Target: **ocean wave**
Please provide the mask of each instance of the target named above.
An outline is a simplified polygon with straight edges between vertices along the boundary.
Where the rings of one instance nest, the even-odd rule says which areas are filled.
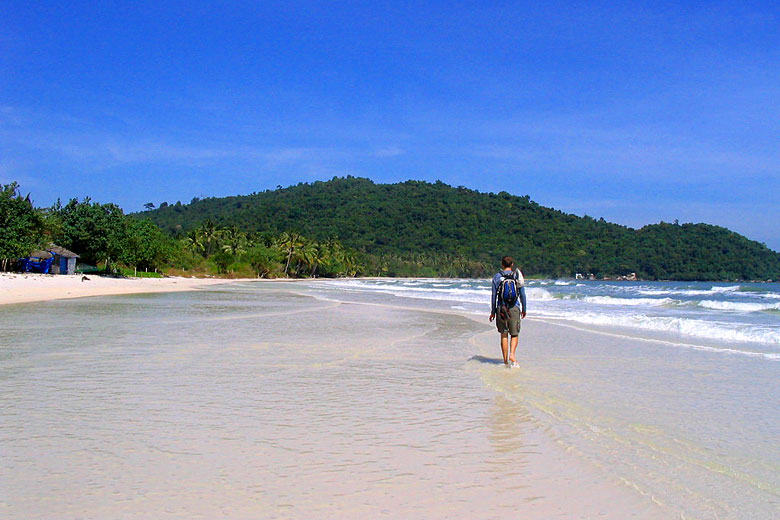
[[[637,314],[614,315],[591,313],[566,313],[557,317],[581,323],[599,326],[633,328],[658,332],[671,333],[703,339],[736,342],[758,343],[780,345],[780,331],[772,328],[725,323],[687,318],[652,316]]]
[[[636,306],[666,306],[679,304],[679,301],[668,298],[622,298],[607,296],[586,296],[580,300],[585,302],[602,305]]]
[[[651,288],[644,287],[636,290],[638,294],[649,296],[671,295],[686,296],[710,296],[718,294],[731,293],[739,292],[740,286],[729,286],[727,287],[714,287],[710,289],[673,289]]]
[[[729,301],[703,300],[697,304],[704,308],[725,311],[752,312],[757,312],[773,310],[780,310],[780,302],[772,303],[735,302]]]
[[[735,292],[740,290],[742,286],[727,286],[723,287],[717,286],[711,289],[712,292],[716,293],[731,292]]]
[[[544,300],[546,301],[560,299],[546,289],[540,288],[526,287],[526,295],[529,300]]]

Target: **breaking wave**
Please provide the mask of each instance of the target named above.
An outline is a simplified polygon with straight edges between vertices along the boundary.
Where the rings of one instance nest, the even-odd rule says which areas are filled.
[[[780,331],[776,329],[726,323],[720,323],[697,319],[662,316],[649,316],[641,314],[631,314],[615,316],[597,313],[580,313],[560,316],[568,320],[590,325],[627,328],[636,328],[642,330],[677,334],[711,340],[722,340],[733,342],[766,343],[780,345]]]
[[[699,302],[699,306],[710,309],[725,311],[750,312],[756,312],[776,310],[780,310],[780,302],[772,303],[735,302],[729,301],[704,300]]]

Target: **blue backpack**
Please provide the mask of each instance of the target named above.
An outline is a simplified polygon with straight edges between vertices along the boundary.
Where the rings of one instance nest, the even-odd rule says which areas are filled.
[[[498,287],[497,294],[498,303],[497,307],[502,308],[510,308],[516,304],[519,294],[515,272],[501,274],[503,277]]]

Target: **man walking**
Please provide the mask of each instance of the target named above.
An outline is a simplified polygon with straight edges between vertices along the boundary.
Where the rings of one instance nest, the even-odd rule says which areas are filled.
[[[518,337],[522,319],[526,317],[526,298],[523,276],[519,269],[515,269],[514,260],[508,256],[504,256],[501,262],[503,270],[495,274],[492,281],[491,309],[490,320],[496,319],[497,330],[501,335],[501,347],[504,363],[516,365],[515,355],[518,342]],[[511,345],[509,340],[511,335]]]

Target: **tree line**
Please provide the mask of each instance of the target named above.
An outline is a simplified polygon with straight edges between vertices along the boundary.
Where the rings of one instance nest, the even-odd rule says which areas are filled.
[[[706,280],[755,280],[780,279],[780,255],[763,245],[722,227],[705,224],[658,223],[635,229],[587,216],[581,217],[539,205],[527,196],[516,196],[505,192],[483,193],[460,186],[453,187],[441,182],[408,181],[394,184],[377,184],[368,179],[347,176],[233,197],[194,199],[188,203],[163,203],[142,213],[174,237],[199,226],[206,219],[247,232],[281,232],[292,227],[315,240],[337,235],[343,244],[356,252],[365,274],[397,276],[489,276],[505,253],[515,257],[528,275],[556,277],[593,273],[598,279],[635,273],[643,279]]]
[[[569,277],[577,273],[603,278],[635,274],[640,278],[655,280],[780,280],[780,255],[763,245],[722,227],[703,224],[658,223],[635,229],[587,216],[580,217],[539,205],[526,196],[479,192],[438,182],[409,181],[395,184],[376,184],[368,179],[346,177],[232,197],[194,199],[188,204],[147,204],[147,211],[127,215],[115,204],[74,199],[45,208],[35,208],[29,197],[22,196],[16,183],[1,186],[0,196],[0,267],[7,269],[19,258],[52,242],[78,253],[82,262],[115,272],[163,271],[171,274],[274,277],[353,276],[481,277],[492,275],[500,256],[512,254],[528,276]]]
[[[5,270],[13,269],[18,260],[38,250],[46,250],[54,243],[78,254],[80,263],[110,273],[133,274],[163,271],[174,274],[278,277],[357,276],[362,270],[357,255],[332,237],[319,241],[307,237],[296,231],[249,233],[232,226],[219,226],[208,218],[184,235],[176,236],[166,233],[151,220],[140,215],[126,215],[117,204],[96,202],[88,198],[82,200],[72,199],[63,205],[60,201],[48,208],[36,208],[28,195],[23,197],[16,182],[0,187],[0,269]]]

